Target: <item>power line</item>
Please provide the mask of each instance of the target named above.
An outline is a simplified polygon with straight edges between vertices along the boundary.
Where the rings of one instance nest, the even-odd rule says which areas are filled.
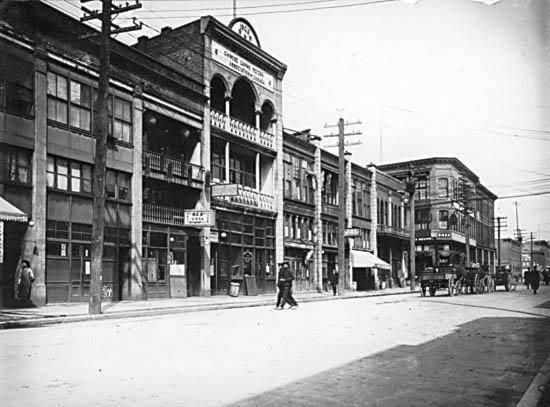
[[[308,1],[295,2],[283,3],[275,3],[258,5],[248,6],[239,6],[238,8],[239,10],[246,9],[252,9],[274,7],[284,7],[291,6],[309,4],[330,3],[342,0],[310,0]],[[232,10],[232,7],[205,7],[201,8],[184,9],[186,8],[178,9],[167,9],[161,10],[163,13],[168,12],[170,13],[175,12],[179,12],[181,13],[186,12],[205,11],[228,10]]]

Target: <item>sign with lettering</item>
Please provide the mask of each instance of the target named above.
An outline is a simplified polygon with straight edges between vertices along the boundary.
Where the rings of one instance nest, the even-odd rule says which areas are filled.
[[[212,40],[212,59],[217,62],[227,67],[240,74],[245,76],[253,82],[273,92],[274,88],[274,77],[220,44]]]
[[[184,210],[184,225],[192,227],[206,227],[214,225],[212,211],[208,210]]]
[[[2,222],[0,222],[0,264],[3,263],[3,250],[4,232],[4,223]]]
[[[259,40],[255,31],[250,23],[246,19],[239,17],[233,20],[229,23],[229,27],[240,36],[253,44],[258,47],[260,47]]]
[[[230,196],[234,196],[238,195],[238,184],[216,184],[211,186],[211,196],[214,197]]]
[[[344,231],[344,237],[359,237],[360,235],[360,230],[356,228],[346,228]]]

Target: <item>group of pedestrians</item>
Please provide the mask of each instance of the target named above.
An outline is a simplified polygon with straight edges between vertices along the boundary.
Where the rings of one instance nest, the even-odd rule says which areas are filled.
[[[277,285],[279,290],[277,297],[276,305],[275,309],[282,310],[287,302],[290,306],[290,309],[297,309],[298,305],[292,294],[292,283],[295,278],[294,274],[290,266],[290,261],[284,261],[279,264],[279,273]]]
[[[548,286],[549,282],[548,271],[544,270],[542,273],[542,276],[536,265],[532,268],[528,267],[524,275],[525,282],[527,289],[532,289],[535,296],[540,286],[541,276],[543,280]]]

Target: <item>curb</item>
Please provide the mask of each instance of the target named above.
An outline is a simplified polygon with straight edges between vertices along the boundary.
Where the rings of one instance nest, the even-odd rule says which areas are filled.
[[[0,322],[0,330],[10,329],[40,327],[49,325],[115,319],[146,317],[158,315],[165,315],[194,312],[258,307],[274,305],[274,299],[266,299],[253,302],[237,303],[219,303],[199,305],[179,305],[164,307],[152,307],[138,310],[118,311],[97,315],[91,315],[85,314],[66,316],[46,316],[10,321]],[[361,296],[357,295],[343,296],[331,296],[306,298],[297,298],[302,303],[369,298],[377,297],[401,295],[414,294],[418,294],[418,291],[408,291],[404,292],[382,292],[375,294]]]
[[[531,384],[520,400],[516,407],[532,407],[537,406],[539,401],[543,397],[544,388],[550,384],[550,354],[544,363],[539,370],[538,374],[536,375]]]

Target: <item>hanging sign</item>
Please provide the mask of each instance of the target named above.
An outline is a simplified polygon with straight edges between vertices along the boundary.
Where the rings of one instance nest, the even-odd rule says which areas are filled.
[[[214,224],[213,220],[214,217],[211,210],[184,210],[184,225],[191,227],[204,227],[213,226]]]
[[[274,82],[274,77],[238,55],[215,41],[212,41],[212,59],[217,62],[227,67],[240,74],[245,76],[253,82],[273,92]]]

